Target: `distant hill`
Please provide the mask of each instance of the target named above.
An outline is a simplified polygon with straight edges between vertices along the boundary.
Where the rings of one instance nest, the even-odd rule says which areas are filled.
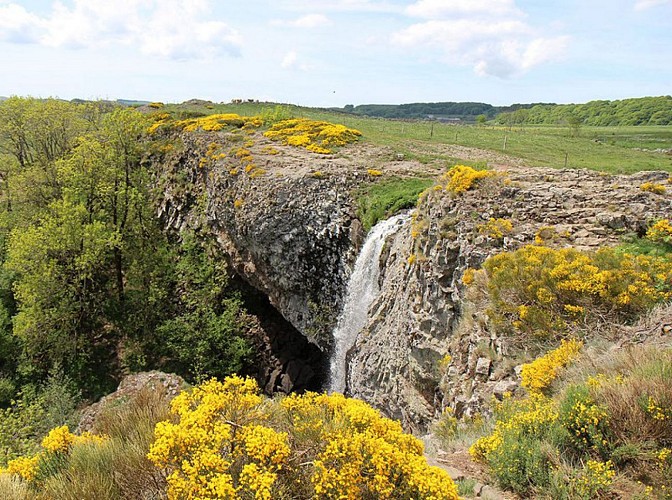
[[[338,111],[354,114],[375,117],[399,119],[425,119],[475,121],[477,116],[483,115],[488,119],[493,119],[500,113],[514,111],[520,109],[529,109],[542,103],[522,104],[515,104],[504,107],[497,107],[489,104],[476,102],[438,102],[436,103],[415,103],[396,105],[376,104],[348,105],[343,108],[338,108]],[[555,104],[542,104],[552,106]]]
[[[149,104],[153,101],[141,100],[116,99],[116,102],[122,105],[127,106],[140,106]]]
[[[8,97],[4,96],[0,96],[0,102],[1,102],[8,99]]]

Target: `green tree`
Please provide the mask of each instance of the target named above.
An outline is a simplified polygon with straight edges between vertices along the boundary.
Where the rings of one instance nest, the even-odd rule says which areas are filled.
[[[143,116],[133,111],[118,109],[104,117],[98,128],[79,138],[76,146],[69,152],[62,151],[49,167],[59,194],[52,193],[53,201],[14,229],[10,235],[6,268],[18,276],[14,286],[19,309],[14,322],[14,332],[24,343],[27,356],[34,368],[43,373],[55,364],[63,365],[75,381],[90,384],[97,391],[102,382],[96,370],[109,363],[115,352],[115,340],[122,335],[119,325],[124,309],[127,267],[134,263],[135,259],[124,254],[138,248],[137,238],[149,237],[155,225],[148,191],[147,175],[140,166],[141,144],[140,138],[145,128]]]
[[[245,316],[241,302],[229,289],[226,265],[209,257],[203,247],[192,234],[185,234],[175,267],[174,286],[176,293],[173,302],[175,314],[157,328],[157,340],[162,347],[159,351],[167,362],[167,366],[193,381],[213,376],[222,376],[240,371],[251,353],[250,345],[242,334],[245,330]]]

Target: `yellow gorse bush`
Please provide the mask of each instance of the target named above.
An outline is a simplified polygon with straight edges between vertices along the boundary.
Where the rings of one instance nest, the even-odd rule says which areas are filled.
[[[16,474],[29,483],[34,481],[40,469],[40,463],[45,462],[48,457],[56,455],[66,455],[70,453],[73,447],[90,444],[95,445],[101,445],[105,443],[110,439],[106,436],[102,436],[96,435],[86,432],[81,435],[72,434],[69,430],[68,426],[64,425],[53,429],[45,436],[41,443],[43,450],[32,456],[28,457],[19,457],[8,462],[6,470],[0,470],[0,472],[5,472],[11,474]]]
[[[474,187],[474,185],[480,180],[492,176],[492,172],[481,170],[477,170],[465,165],[456,165],[440,177],[439,181],[446,191],[448,191],[454,194],[460,194]]]
[[[539,393],[532,393],[529,397],[519,400],[510,400],[500,404],[500,413],[495,425],[495,429],[490,435],[480,438],[470,447],[469,452],[472,457],[479,461],[486,461],[491,453],[501,452],[507,435],[525,434],[531,436],[539,435],[558,419],[558,413],[554,401]]]
[[[333,148],[343,146],[357,141],[361,135],[360,131],[348,128],[343,125],[301,118],[283,120],[274,124],[264,135],[273,140],[279,141],[284,144],[303,148],[319,154],[328,154],[333,153]]]
[[[559,249],[529,245],[512,252],[504,252],[487,259],[484,265],[488,278],[488,290],[493,306],[490,315],[497,325],[506,330],[546,337],[558,332],[564,332],[570,324],[585,315],[596,314],[615,316],[624,319],[634,318],[654,305],[672,299],[672,262],[660,257],[622,253],[612,248],[603,248],[594,253],[588,253],[569,248]]]
[[[643,191],[652,192],[652,193],[661,195],[666,193],[667,189],[664,185],[651,182],[645,182],[639,187]]]
[[[34,480],[38,471],[38,465],[41,457],[39,453],[31,457],[19,457],[8,462],[6,473],[13,474],[20,476],[24,481],[30,482]]]
[[[610,461],[605,462],[593,460],[588,460],[583,469],[576,478],[572,478],[571,482],[575,492],[580,498],[595,498],[610,487],[616,474],[614,468],[614,464]]]
[[[545,355],[536,359],[532,362],[523,365],[521,373],[521,385],[531,392],[540,392],[547,388],[555,380],[558,370],[564,367],[575,359],[583,345],[580,341],[573,339],[568,341],[563,340],[560,347],[550,351]]]
[[[513,224],[509,219],[497,218],[490,218],[488,222],[475,226],[479,233],[494,239],[500,239],[512,232],[513,228]]]
[[[668,219],[661,219],[656,222],[648,229],[646,234],[646,238],[652,241],[659,243],[672,244],[672,225]]]
[[[187,132],[192,132],[197,130],[212,131],[218,131],[230,128],[259,128],[263,123],[260,117],[241,116],[233,113],[228,114],[217,114],[209,115],[204,117],[192,118],[175,122],[176,127]]]
[[[394,498],[457,499],[456,487],[445,472],[427,465],[422,453],[422,443],[415,438],[403,433],[399,423],[382,417],[365,403],[336,394],[331,395],[310,393],[289,396],[279,401],[270,401],[260,397],[255,381],[233,376],[221,382],[212,380],[178,396],[171,407],[178,421],[159,423],[156,428],[156,440],[147,456],[168,473],[168,498],[323,498],[327,499]]]
[[[182,130],[187,132],[191,132],[199,130],[208,131],[218,131],[230,129],[252,129],[261,127],[263,123],[262,119],[257,116],[241,116],[233,113],[225,114],[214,114],[203,117],[184,119],[186,120],[174,120],[169,113],[161,113],[153,116],[154,122],[147,130],[151,134],[164,130]]]

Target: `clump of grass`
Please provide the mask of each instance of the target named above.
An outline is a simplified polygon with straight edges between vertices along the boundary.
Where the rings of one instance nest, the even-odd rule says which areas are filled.
[[[146,457],[154,437],[155,423],[171,418],[169,410],[169,397],[148,387],[114,406],[107,407],[98,415],[93,428],[93,433],[75,437],[65,427],[52,430],[48,439],[43,440],[43,449],[33,460],[10,464],[9,470],[17,469],[14,474],[0,474],[0,498],[72,499],[95,498],[162,498],[166,487],[165,474],[154,466]]]
[[[460,479],[455,482],[458,489],[458,495],[461,497],[471,497],[475,496],[476,480],[471,478],[463,478],[465,479]]]
[[[367,186],[357,194],[358,204],[358,217],[367,231],[380,220],[387,218],[403,209],[415,207],[420,193],[434,184],[431,179],[419,178],[409,178],[403,179],[395,178]]]
[[[27,484],[16,475],[5,473],[0,473],[0,493],[5,500],[27,500],[29,493]]]

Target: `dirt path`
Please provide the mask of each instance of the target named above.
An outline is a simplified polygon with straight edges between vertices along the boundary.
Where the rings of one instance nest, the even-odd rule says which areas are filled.
[[[508,492],[504,492],[489,484],[490,480],[488,477],[484,466],[472,460],[466,449],[449,452],[440,452],[436,454],[426,454],[426,459],[430,465],[439,467],[447,472],[454,481],[462,483],[468,482],[473,483],[473,492],[465,493],[464,498],[478,498],[492,500],[513,500],[517,498],[514,494]]]

